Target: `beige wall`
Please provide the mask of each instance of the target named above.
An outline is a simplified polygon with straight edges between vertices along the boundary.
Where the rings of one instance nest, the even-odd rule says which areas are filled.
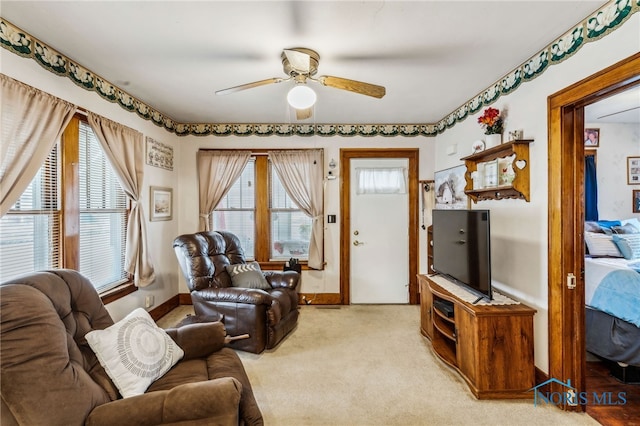
[[[148,121],[141,119],[135,114],[126,111],[118,105],[104,100],[95,93],[80,88],[67,78],[60,77],[42,68],[34,60],[18,56],[0,48],[0,59],[2,73],[42,90],[69,101],[81,107],[133,128],[163,143],[172,145],[178,161],[180,152],[177,148],[177,137]],[[146,295],[153,295],[157,305],[176,295],[178,288],[178,266],[172,251],[170,250],[172,237],[177,234],[179,218],[174,215],[174,219],[170,221],[154,222],[147,222],[148,238],[157,278],[154,284],[108,305],[107,309],[116,322],[137,307],[143,307]],[[174,187],[180,178],[179,169],[175,168],[173,172],[145,165],[145,172],[142,204],[147,220],[149,216],[149,185],[158,186]]]
[[[340,157],[340,148],[419,148],[419,175],[421,180],[433,177],[434,138],[418,137],[336,137],[283,137],[279,136],[263,137],[254,136],[244,137],[204,137],[188,136],[181,139],[180,143],[181,159],[180,163],[181,177],[179,186],[181,200],[179,233],[193,233],[198,227],[198,185],[195,164],[196,154],[199,148],[243,149],[286,148],[291,149],[324,148],[325,176],[328,169],[327,165],[332,158],[336,161],[337,166],[334,172],[338,179],[326,181],[325,192],[325,219],[327,214],[334,214],[338,215],[336,224],[325,224],[325,254],[326,268],[322,271],[303,271],[301,291],[307,293],[340,293],[340,265],[339,261],[340,247],[340,186],[341,178],[338,174]],[[421,234],[419,258],[421,262],[420,269],[426,271],[426,232],[418,229]],[[184,279],[180,279],[180,292],[188,292]]]
[[[174,172],[145,165],[144,195],[143,204],[148,219],[149,199],[149,186],[165,186],[174,188],[174,217],[172,221],[147,223],[151,253],[156,269],[158,280],[153,285],[108,305],[107,308],[116,321],[138,306],[143,308],[146,295],[153,294],[157,305],[167,300],[179,292],[188,293],[184,278],[180,272],[171,244],[176,235],[198,231],[198,185],[196,173],[196,151],[201,148],[239,148],[243,149],[288,148],[323,148],[325,152],[325,167],[332,158],[339,162],[339,148],[420,148],[419,170],[421,179],[432,178],[434,170],[434,138],[419,137],[325,137],[315,136],[307,137],[259,136],[239,137],[191,136],[179,137],[101,98],[97,94],[79,88],[68,79],[59,77],[45,70],[34,61],[0,49],[3,73],[80,106],[138,130],[159,141],[174,146]],[[302,291],[312,293],[339,293],[339,254],[340,242],[339,223],[325,225],[325,254],[327,266],[324,271],[303,271]],[[337,180],[327,181],[325,196],[325,213],[339,215],[340,201],[340,176]],[[420,235],[420,269],[426,271],[426,233],[419,228]]]
[[[197,227],[197,180],[195,174],[195,153],[200,147],[241,148],[325,148],[325,161],[339,160],[339,147],[420,147],[420,179],[433,179],[433,172],[462,164],[459,158],[470,153],[473,141],[482,138],[482,132],[476,121],[477,115],[471,116],[435,138],[410,138],[278,137],[178,137],[102,99],[94,93],[79,88],[66,78],[59,77],[43,69],[33,61],[0,49],[0,57],[3,73],[138,130],[174,148],[176,168],[173,172],[146,166],[143,205],[148,214],[148,185],[173,186],[175,199],[173,221],[148,223],[149,238],[158,278],[155,284],[109,305],[108,309],[116,321],[136,307],[143,306],[145,294],[154,294],[158,305],[186,288],[170,245],[175,235],[195,231]],[[524,129],[525,137],[536,139],[531,146],[531,203],[518,200],[486,201],[473,206],[491,209],[493,271],[496,287],[524,301],[538,310],[535,320],[535,346],[536,366],[548,372],[547,266],[547,96],[639,51],[640,14],[635,14],[620,28],[598,41],[590,43],[561,64],[553,66],[533,81],[523,83],[515,92],[499,99],[494,106],[510,110],[505,129]],[[305,273],[302,292],[339,292],[339,228],[337,224],[326,227],[326,256],[328,264],[326,271]],[[327,182],[326,213],[339,214],[339,180]],[[425,234],[419,229],[421,271],[425,271]],[[447,155],[448,147],[456,144],[456,154]]]
[[[493,106],[509,112],[505,125],[505,130],[524,129],[525,138],[536,140],[530,146],[530,202],[518,200],[484,201],[477,203],[472,207],[491,209],[492,255],[492,277],[496,287],[537,309],[534,326],[536,367],[548,372],[548,344],[547,275],[548,223],[547,100],[548,96],[609,66],[640,51],[640,14],[635,14],[620,28],[598,41],[587,44],[573,56],[560,64],[554,65],[532,81],[522,83],[512,94],[499,98]],[[482,110],[437,137],[436,146],[436,171],[461,164],[460,157],[471,154],[471,146],[474,141],[483,138],[483,133],[476,120]],[[447,156],[447,147],[456,143],[458,154]]]

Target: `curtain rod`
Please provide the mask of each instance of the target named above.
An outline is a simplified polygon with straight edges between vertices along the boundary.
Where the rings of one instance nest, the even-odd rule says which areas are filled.
[[[200,151],[227,151],[231,152],[231,151],[235,152],[240,151],[244,151],[251,152],[253,156],[268,156],[268,152],[266,151],[255,151],[251,149],[200,149]]]
[[[263,150],[241,149],[222,149],[204,148],[199,150],[202,151],[246,151],[251,152],[253,156],[268,156],[270,151],[304,151],[323,150],[319,148],[301,149],[275,149]]]

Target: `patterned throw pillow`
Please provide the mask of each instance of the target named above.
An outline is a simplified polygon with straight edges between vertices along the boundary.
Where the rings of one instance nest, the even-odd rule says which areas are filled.
[[[640,259],[640,234],[623,234],[621,235],[613,235],[613,240],[624,257],[626,259]]]
[[[226,269],[231,278],[233,287],[249,288],[267,290],[272,288],[264,276],[257,261],[251,263],[226,265]]]
[[[165,331],[158,327],[148,313],[143,308],[138,308],[117,323],[103,330],[95,330],[86,334],[85,338],[101,364],[118,389],[123,398],[143,394],[152,383],[163,375],[184,356],[184,352],[171,338]]]
[[[595,257],[601,257],[605,256],[612,257],[622,257],[622,255],[613,241],[612,235],[600,234],[602,233],[585,232],[585,240],[590,256]]]

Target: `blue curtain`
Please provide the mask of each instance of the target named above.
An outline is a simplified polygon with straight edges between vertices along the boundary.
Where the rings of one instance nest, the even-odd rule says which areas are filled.
[[[585,221],[598,221],[598,209],[597,188],[596,165],[594,156],[588,155],[590,156],[585,156]]]

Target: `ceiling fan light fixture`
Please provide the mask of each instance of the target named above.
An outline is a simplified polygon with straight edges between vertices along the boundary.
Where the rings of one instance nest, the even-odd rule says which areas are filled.
[[[296,109],[307,109],[311,107],[315,104],[317,97],[315,92],[305,84],[297,84],[288,92],[287,96],[287,100],[290,106]]]

